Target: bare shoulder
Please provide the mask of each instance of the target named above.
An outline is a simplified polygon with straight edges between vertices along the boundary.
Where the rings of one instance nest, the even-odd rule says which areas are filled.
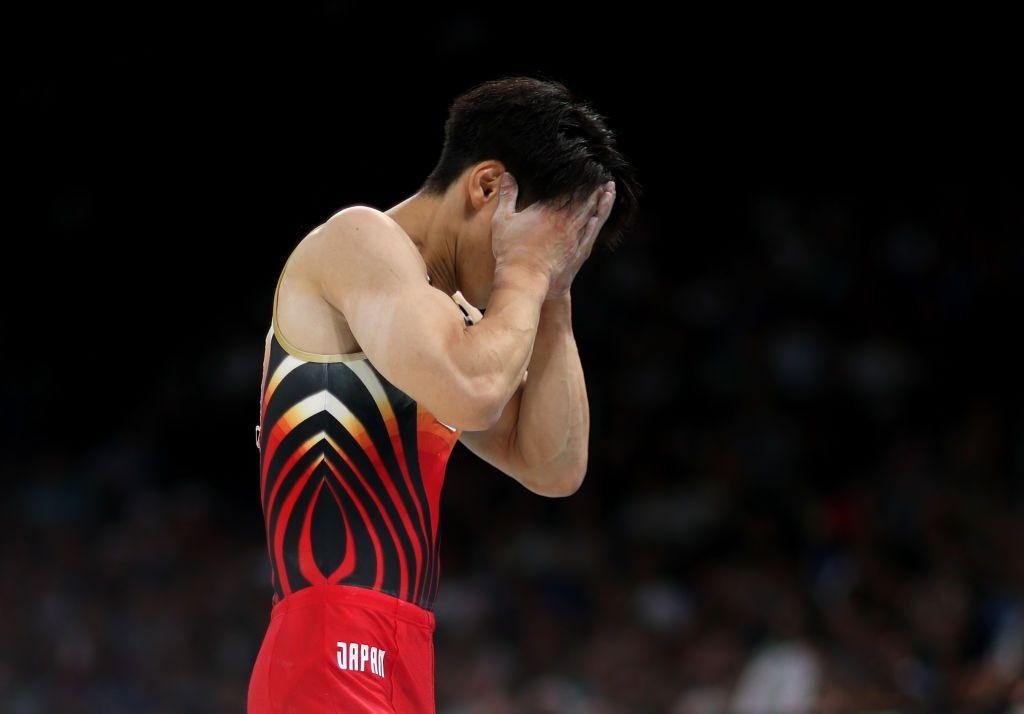
[[[350,233],[368,230],[375,231],[401,232],[400,226],[385,213],[373,207],[362,205],[353,205],[341,210],[334,214],[320,227],[329,231]]]
[[[423,266],[422,258],[409,237],[397,222],[383,212],[368,206],[356,205],[344,209],[336,213],[303,240],[304,249],[315,255],[316,261],[328,261],[325,267],[335,268],[334,262],[361,264],[365,261],[376,262],[383,261],[400,267]]]
[[[381,290],[392,291],[400,286],[423,283],[427,268],[415,245],[399,224],[386,214],[374,208],[358,205],[341,210],[304,238],[296,249],[296,269],[307,278],[308,282],[327,302],[343,312],[345,304],[351,297]]]

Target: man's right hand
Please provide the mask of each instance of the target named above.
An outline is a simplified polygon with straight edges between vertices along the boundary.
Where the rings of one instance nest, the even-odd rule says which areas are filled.
[[[588,237],[587,224],[595,217],[599,200],[605,189],[604,185],[595,189],[582,205],[559,208],[537,203],[520,212],[515,212],[519,188],[511,174],[507,172],[502,175],[499,190],[499,201],[492,218],[492,247],[496,263],[496,275],[513,266],[530,270],[542,275],[549,283],[564,273],[567,267],[578,257],[582,242]]]

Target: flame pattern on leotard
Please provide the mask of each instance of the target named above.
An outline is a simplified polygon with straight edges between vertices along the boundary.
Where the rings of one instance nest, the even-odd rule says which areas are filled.
[[[431,610],[437,589],[439,572],[438,531],[439,504],[446,464],[459,435],[383,377],[362,353],[332,356],[312,355],[294,349],[271,328],[267,341],[263,373],[258,441],[260,449],[260,486],[275,603],[295,591],[321,582],[369,587]]]

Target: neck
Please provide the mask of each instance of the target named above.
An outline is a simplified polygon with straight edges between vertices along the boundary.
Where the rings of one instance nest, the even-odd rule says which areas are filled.
[[[458,213],[448,194],[429,194],[421,191],[384,212],[401,226],[416,246],[424,260],[433,286],[450,294],[459,289],[457,284],[458,270],[457,260],[458,256]]]

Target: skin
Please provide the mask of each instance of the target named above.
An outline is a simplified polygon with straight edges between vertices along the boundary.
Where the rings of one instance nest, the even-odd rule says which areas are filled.
[[[613,181],[596,188],[585,201],[560,209],[537,204],[516,212],[517,184],[500,161],[485,161],[468,168],[442,195],[417,193],[384,213],[364,206],[347,207],[308,235],[296,248],[285,269],[279,293],[278,324],[285,337],[302,350],[326,355],[362,351],[385,377],[444,422],[462,429],[461,441],[480,457],[540,495],[565,496],[578,490],[587,467],[589,412],[585,381],[571,325],[571,285],[610,212],[616,195]],[[467,327],[455,300],[464,305],[476,323]],[[487,307],[484,317],[473,305]]]

